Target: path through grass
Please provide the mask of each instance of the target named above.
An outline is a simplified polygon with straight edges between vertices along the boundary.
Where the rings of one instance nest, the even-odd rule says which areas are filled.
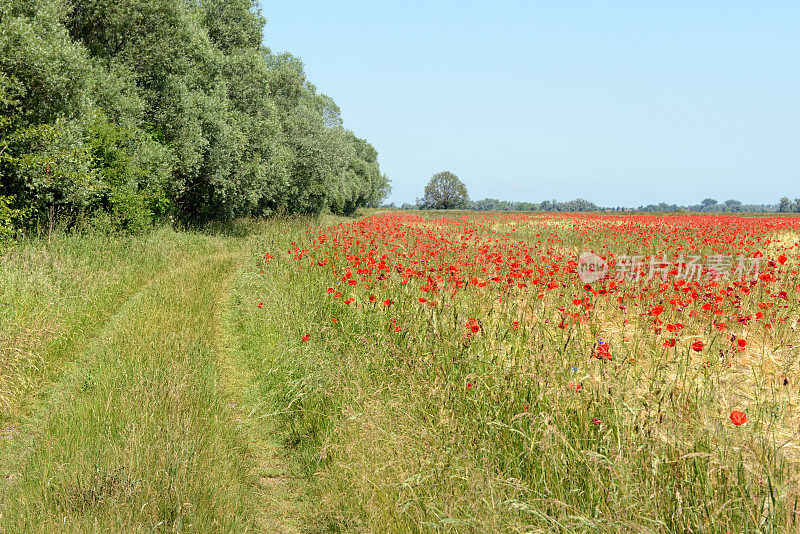
[[[250,366],[236,331],[241,302],[231,298],[232,287],[247,269],[252,238],[168,233],[173,242],[167,260],[148,249],[147,238],[135,239],[128,245],[142,248],[138,255],[107,257],[83,272],[90,278],[84,283],[99,294],[85,296],[82,302],[102,301],[98,309],[74,303],[81,292],[80,269],[41,269],[56,262],[31,259],[27,268],[41,278],[22,283],[4,272],[2,287],[20,287],[32,301],[42,288],[58,287],[60,292],[42,297],[39,321],[45,326],[67,316],[47,341],[38,338],[29,345],[38,349],[41,365],[29,365],[34,359],[17,359],[14,380],[5,383],[19,385],[8,403],[0,443],[0,531],[239,531],[300,532],[304,520],[302,480],[296,476],[280,436],[267,414],[275,410]],[[31,312],[16,323],[4,322],[3,338],[10,347],[38,316]],[[2,294],[7,311],[20,314],[36,307],[36,301],[26,308],[19,292]],[[112,274],[112,269],[134,269],[133,282]],[[70,250],[60,250],[66,260],[82,263]],[[259,232],[276,231],[276,225],[264,225]],[[53,249],[43,246],[36,253],[47,256]],[[104,276],[110,283],[91,283]]]

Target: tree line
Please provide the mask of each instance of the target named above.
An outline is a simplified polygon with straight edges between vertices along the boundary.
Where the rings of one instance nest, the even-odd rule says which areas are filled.
[[[590,201],[580,198],[568,201],[547,200],[541,202],[509,201],[492,198],[487,198],[475,201],[467,200],[458,209],[477,211],[559,211],[568,212],[601,211],[607,209],[598,206]],[[419,199],[415,204],[407,203],[401,204],[400,209],[445,209],[437,208],[425,203],[423,199]],[[384,207],[397,208],[395,204],[389,204]]]
[[[417,198],[415,204],[405,203],[401,205],[400,209],[426,210],[431,209],[456,209],[480,211],[533,211],[556,212],[628,211],[651,212],[711,212],[715,213],[728,212],[755,213],[763,212],[800,213],[800,197],[791,201],[788,197],[781,198],[779,205],[746,204],[734,199],[720,203],[715,199],[707,198],[695,205],[683,206],[665,203],[653,204],[636,208],[610,207],[602,207],[582,198],[564,202],[554,200],[540,202],[508,201],[490,198],[474,201],[470,200],[466,185],[452,172],[444,171],[433,175],[426,187],[422,198]],[[396,208],[393,203],[384,207]]]
[[[456,209],[482,211],[564,211],[568,212],[591,211],[597,211],[603,209],[593,203],[581,198],[565,202],[559,202],[555,200],[538,203],[532,202],[507,201],[491,198],[475,201],[470,200],[467,188],[457,175],[449,171],[443,171],[433,175],[424,189],[424,194],[422,198],[417,198],[415,204],[404,203],[399,209],[416,209],[420,210],[439,209]],[[396,208],[393,203],[384,207]]]
[[[133,231],[145,229],[160,217],[175,217],[192,223],[244,216],[266,216],[280,212],[315,214],[325,210],[349,215],[361,206],[377,206],[390,190],[388,178],[379,169],[375,147],[343,127],[339,106],[307,80],[301,60],[290,54],[274,54],[261,43],[265,20],[252,0],[0,0],[0,232],[13,226],[90,224]]]
[[[800,212],[800,198],[784,207],[784,201],[789,201],[786,198],[782,199],[780,204],[775,205],[769,204],[745,204],[740,201],[732,199],[721,203],[714,199],[710,198],[706,198],[698,204],[683,206],[672,204],[660,203],[656,205],[652,204],[638,207],[636,211],[655,212],[700,212],[723,213],[761,213],[780,212],[785,213]]]
[[[479,200],[467,200],[460,209],[479,211],[513,211],[517,212],[528,211],[557,212],[594,212],[599,211],[622,212],[659,212],[663,213],[696,212],[723,213],[800,213],[800,199],[795,199],[791,201],[787,198],[782,198],[779,204],[745,204],[736,200],[731,200],[721,203],[716,202],[687,205],[668,204],[664,203],[644,205],[635,208],[618,206],[604,207],[582,198],[567,201],[547,200],[540,202],[512,201],[499,200],[492,197]],[[414,204],[404,203],[399,206],[400,209],[431,209],[420,199]],[[396,208],[396,204],[389,204],[384,207]]]

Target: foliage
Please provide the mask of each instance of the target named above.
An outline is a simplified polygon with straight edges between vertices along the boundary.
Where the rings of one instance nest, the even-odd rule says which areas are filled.
[[[419,204],[422,209],[463,209],[467,208],[469,200],[468,193],[465,184],[454,174],[448,171],[444,171],[434,175],[426,186],[424,196],[422,200]]]
[[[778,205],[750,204],[744,204],[740,201],[732,199],[719,203],[713,199],[707,199],[696,205],[682,206],[663,202],[634,208],[612,207],[602,207],[582,198],[564,202],[554,200],[540,202],[508,201],[491,198],[468,202],[466,209],[481,211],[530,211],[553,212],[591,212],[596,211],[629,212],[635,211],[646,212],[678,213],[685,212],[730,213],[769,213],[773,212],[790,213],[800,213],[800,198],[792,201],[784,196]],[[406,210],[417,209],[424,209],[424,202],[418,199],[416,204],[403,203],[400,208]]]
[[[796,213],[800,213],[800,198],[795,198],[793,201],[786,197],[782,197],[780,201],[778,208],[778,212],[785,213],[790,213],[794,212]]]
[[[25,218],[27,210],[13,207],[15,203],[13,197],[8,197],[0,196],[0,244],[14,237],[16,229]]]
[[[302,63],[290,54],[274,55],[261,44],[265,21],[253,0],[178,2],[166,0],[34,0],[0,0],[0,194],[12,196],[36,209],[28,224],[57,221],[71,227],[78,219],[106,214],[116,229],[140,232],[165,215],[176,215],[188,222],[227,220],[239,216],[266,216],[276,212],[318,213],[327,210],[350,215],[357,207],[376,205],[388,192],[388,180],[379,171],[375,149],[343,128],[338,106],[306,80]]]

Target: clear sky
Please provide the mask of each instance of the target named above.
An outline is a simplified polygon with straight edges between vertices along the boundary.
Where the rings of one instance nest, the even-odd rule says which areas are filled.
[[[535,201],[583,197],[605,206],[631,206],[660,202],[691,204],[710,196],[720,201],[732,198],[753,203],[776,203],[781,196],[800,197],[800,2],[708,1],[513,1],[475,2],[425,1],[387,2],[338,0],[269,3],[260,0],[267,22],[264,43],[275,52],[289,51],[303,59],[309,80],[341,106],[344,125],[376,146],[382,170],[392,179],[391,202],[414,202],[434,172],[452,170],[466,183],[472,199],[493,198]]]

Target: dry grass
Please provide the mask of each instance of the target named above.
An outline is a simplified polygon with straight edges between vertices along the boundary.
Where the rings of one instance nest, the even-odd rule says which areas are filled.
[[[798,472],[796,460],[798,377],[798,333],[791,321],[768,334],[745,327],[726,331],[749,339],[746,352],[734,351],[724,336],[709,335],[707,323],[663,315],[664,323],[683,320],[678,349],[664,348],[645,306],[622,312],[613,301],[597,301],[587,318],[559,329],[560,307],[575,309],[570,299],[539,288],[507,290],[500,302],[496,292],[475,288],[452,298],[439,294],[437,308],[417,304],[419,283],[387,284],[368,290],[395,302],[389,310],[367,305],[363,290],[345,291],[341,300],[325,294],[338,278],[311,266],[298,270],[290,259],[267,266],[261,286],[250,288],[254,303],[276,283],[292,288],[290,299],[265,324],[278,323],[288,339],[281,367],[285,428],[303,458],[329,520],[344,530],[379,532],[435,531],[584,532],[691,532],[784,531],[798,527]],[[589,234],[573,234],[568,223],[538,225],[537,217],[510,233],[504,223],[475,232],[483,240],[530,239],[538,234],[555,239],[545,246],[552,255],[570,258],[588,243]],[[613,346],[614,362],[592,359],[599,337]],[[412,230],[436,230],[449,222],[439,216],[430,222],[411,220]],[[482,331],[468,340],[464,335],[464,320],[479,317]],[[735,428],[727,418],[733,408],[747,411],[749,423]],[[707,347],[700,354],[688,349],[689,342],[703,338]],[[264,243],[262,251],[279,255],[282,247]],[[362,307],[341,303],[350,294]],[[398,250],[413,252],[413,241]],[[782,339],[784,350],[769,350]],[[750,304],[766,296],[752,293]]]

